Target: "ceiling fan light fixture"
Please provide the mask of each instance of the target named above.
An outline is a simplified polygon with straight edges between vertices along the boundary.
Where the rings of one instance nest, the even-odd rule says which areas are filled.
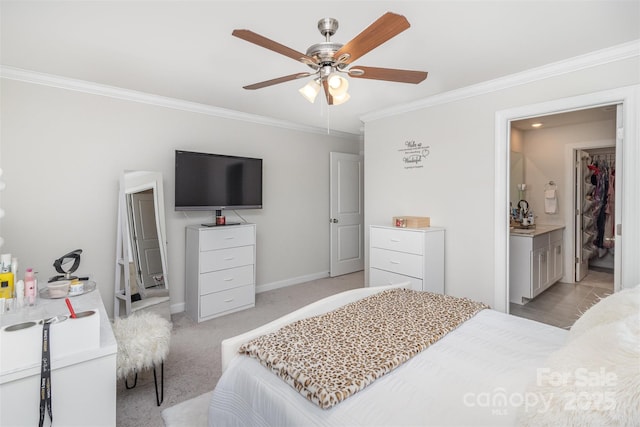
[[[335,72],[329,75],[327,79],[329,89],[329,93],[334,97],[340,97],[347,93],[348,88],[349,84],[347,79]]]
[[[299,89],[300,94],[307,99],[310,103],[314,103],[317,96],[320,91],[320,85],[317,79],[312,79],[314,80],[309,81],[305,86]]]
[[[350,94],[345,92],[344,94],[337,96],[333,96],[333,105],[338,105],[342,104],[346,102],[350,99]]]
[[[333,18],[325,18],[318,21],[318,29],[324,37],[325,41],[311,45],[304,54],[247,29],[234,29],[232,35],[295,60],[312,68],[314,72],[292,74],[242,87],[248,90],[258,89],[314,75],[314,79],[298,91],[309,101],[313,103],[319,92],[323,91],[328,105],[337,105],[347,102],[350,97],[348,90],[349,83],[344,74],[357,78],[362,77],[371,80],[382,80],[386,81],[418,84],[428,76],[426,72],[409,70],[374,67],[356,67],[348,69],[353,62],[410,27],[408,20],[403,15],[387,12],[345,44],[337,43],[330,40],[338,28],[338,21]]]

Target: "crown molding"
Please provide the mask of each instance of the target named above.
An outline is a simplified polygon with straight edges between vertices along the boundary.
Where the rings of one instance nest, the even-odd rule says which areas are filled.
[[[640,39],[567,59],[488,81],[435,95],[408,103],[402,104],[368,113],[360,117],[361,121],[368,122],[417,110],[473,97],[549,78],[605,64],[640,56]]]
[[[4,65],[0,65],[0,78],[30,83],[102,96],[167,108],[235,120],[315,134],[330,135],[358,142],[362,139],[361,135],[357,134],[304,125],[296,123],[209,105],[112,86],[24,69]]]

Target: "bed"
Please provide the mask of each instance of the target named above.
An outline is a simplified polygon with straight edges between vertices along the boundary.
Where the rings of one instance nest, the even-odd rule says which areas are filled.
[[[308,401],[296,390],[264,366],[255,358],[239,354],[238,350],[244,343],[273,332],[296,321],[329,312],[377,293],[407,286],[401,284],[385,287],[370,287],[348,291],[326,298],[249,332],[222,341],[222,375],[213,393],[209,406],[209,426],[394,426],[427,425],[442,426],[483,425],[490,426],[584,424],[637,425],[640,418],[637,406],[640,390],[640,345],[637,340],[640,317],[640,287],[631,292],[618,292],[590,309],[587,314],[599,306],[606,306],[593,316],[583,316],[570,331],[512,316],[489,309],[482,310],[421,352],[353,395],[328,409],[324,409]],[[607,378],[596,385],[594,380],[584,388],[583,374]],[[576,402],[576,396],[582,396],[582,406],[572,411],[569,405]],[[604,344],[593,337],[606,337]],[[608,352],[601,356],[603,344]],[[628,305],[620,310],[620,301]],[[602,304],[612,298],[612,304]]]

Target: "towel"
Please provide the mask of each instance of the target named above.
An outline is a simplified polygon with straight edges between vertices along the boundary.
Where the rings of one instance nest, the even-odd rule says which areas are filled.
[[[545,199],[544,201],[545,209],[545,213],[549,214],[553,214],[557,213],[557,198],[555,189],[549,189],[544,192]]]

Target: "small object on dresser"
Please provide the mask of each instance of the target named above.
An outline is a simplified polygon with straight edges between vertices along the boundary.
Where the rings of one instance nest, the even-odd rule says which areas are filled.
[[[66,280],[62,280],[64,281],[60,281],[52,282],[47,284],[48,293],[50,298],[61,298],[67,296],[69,291],[70,281]]]
[[[35,305],[36,301],[37,287],[37,280],[34,273],[32,268],[28,268],[25,272],[24,281],[24,287],[25,285],[24,294],[25,299],[30,307],[31,306]]]
[[[75,279],[70,282],[69,293],[69,295],[79,295],[83,293],[84,289],[84,283],[78,280],[79,279]]]
[[[402,216],[400,217],[393,217],[393,223],[396,227],[409,228],[421,228],[430,227],[430,217],[408,216]]]
[[[70,298],[65,298],[65,302],[67,306],[70,313],[71,318],[76,318],[76,315],[71,302],[69,299]]]

